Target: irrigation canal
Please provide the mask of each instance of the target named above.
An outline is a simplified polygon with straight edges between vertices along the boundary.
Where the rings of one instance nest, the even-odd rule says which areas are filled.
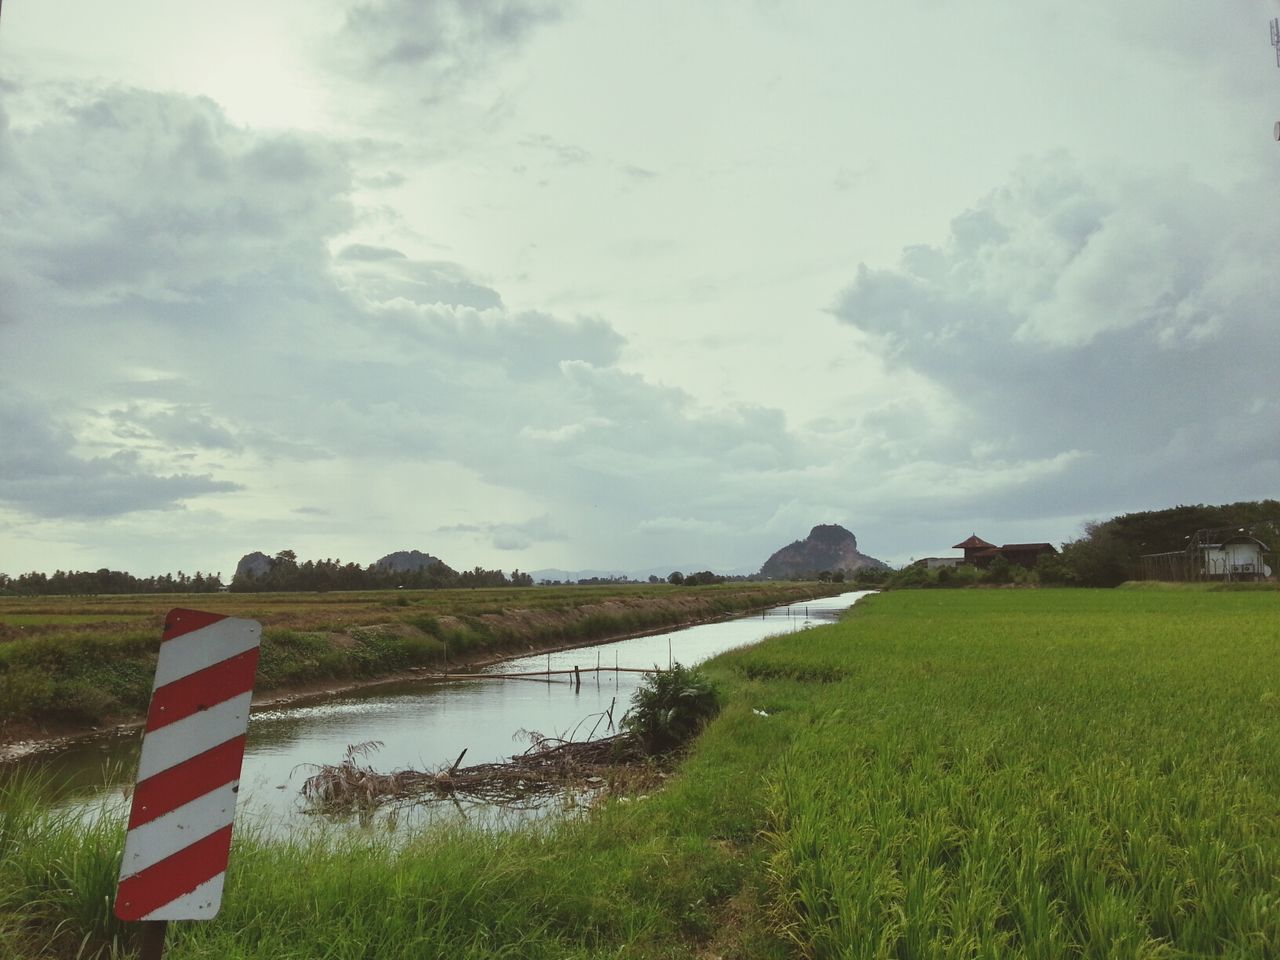
[[[687,666],[768,637],[833,621],[869,591],[857,591],[773,609],[755,615],[582,648],[510,659],[487,668],[486,674],[528,674],[551,671],[547,678],[478,678],[443,683],[419,681],[380,685],[322,700],[252,713],[240,789],[239,816],[267,832],[293,828],[303,807],[299,789],[315,764],[340,762],[348,746],[378,740],[382,745],[364,760],[382,772],[401,768],[434,769],[451,763],[465,747],[467,764],[499,761],[528,747],[523,730],[585,739],[594,726],[599,737],[612,732],[595,718],[612,708],[614,719],[620,719],[643,675],[634,668],[666,667],[671,659]],[[135,733],[89,740],[18,762],[21,766],[40,768],[56,786],[62,802],[91,811],[118,800],[123,817],[125,792],[132,782],[142,735]],[[387,814],[401,826],[440,813],[484,819],[494,811],[445,806],[429,814],[420,808]],[[572,671],[579,667],[579,684]]]

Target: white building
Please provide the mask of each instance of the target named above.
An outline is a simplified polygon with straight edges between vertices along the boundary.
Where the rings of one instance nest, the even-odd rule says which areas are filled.
[[[926,557],[914,562],[918,565],[921,565],[930,570],[942,568],[952,568],[957,567],[964,562],[964,557]]]
[[[1271,568],[1264,563],[1263,554],[1269,549],[1262,541],[1245,534],[1239,534],[1216,543],[1200,544],[1201,575],[1205,577],[1230,579],[1258,579],[1271,575]]]

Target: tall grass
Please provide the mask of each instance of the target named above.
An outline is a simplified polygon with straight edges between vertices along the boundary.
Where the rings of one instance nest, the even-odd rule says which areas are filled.
[[[124,833],[122,815],[86,818],[66,808],[52,808],[47,801],[51,785],[37,774],[23,773],[0,781],[0,957],[91,956],[102,950],[117,950],[122,942],[122,924],[113,917],[112,905],[120,864]]]
[[[587,819],[533,831],[430,830],[402,847],[363,833],[272,841],[238,833],[222,913],[211,923],[173,925],[169,957],[871,957],[1276,957],[1280,949],[1280,623],[1274,594],[1134,591],[975,591],[883,594],[837,626],[781,637],[708,663],[725,703],[665,791],[611,803]],[[128,935],[103,914],[118,861],[119,828],[71,829],[28,791],[0,795],[0,955],[30,956],[50,941],[66,957],[83,943],[125,955]]]

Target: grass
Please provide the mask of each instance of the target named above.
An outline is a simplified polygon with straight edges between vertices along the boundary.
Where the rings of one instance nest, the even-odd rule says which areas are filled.
[[[241,594],[89,597],[0,598],[0,739],[51,725],[62,732],[137,717],[146,709],[165,612],[180,605],[259,620],[265,625],[257,691],[288,689],[317,682],[357,680],[391,675],[412,667],[440,667],[518,649],[576,644],[839,592],[829,585],[784,583],[740,583],[690,589],[666,585],[330,593]]]
[[[1127,581],[1116,589],[1140,591],[1238,592],[1280,592],[1280,581],[1206,581],[1184,582],[1156,581]]]
[[[542,831],[495,833],[432,830],[399,849],[366,834],[275,843],[239,834],[222,915],[210,924],[175,924],[168,957],[694,957],[933,958],[1274,957],[1280,955],[1280,627],[1275,595],[1261,592],[1039,590],[890,593],[873,598],[836,626],[768,641],[708,664],[726,703],[668,788],[654,797],[610,804],[589,819]],[[53,939],[62,956],[127,935],[101,917],[119,847],[109,830],[64,832],[33,795],[0,799],[0,956],[31,956]]]

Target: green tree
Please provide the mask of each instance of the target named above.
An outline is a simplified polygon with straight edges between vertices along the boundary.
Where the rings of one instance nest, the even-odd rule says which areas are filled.
[[[1006,584],[1014,581],[1014,567],[1008,559],[1002,555],[997,555],[991,561],[986,570],[984,579],[989,583],[998,584]]]
[[[1138,546],[1117,535],[1115,529],[1106,523],[1091,522],[1085,525],[1085,537],[1063,544],[1062,560],[1067,570],[1067,582],[1090,587],[1113,587],[1133,577],[1136,568]]]

